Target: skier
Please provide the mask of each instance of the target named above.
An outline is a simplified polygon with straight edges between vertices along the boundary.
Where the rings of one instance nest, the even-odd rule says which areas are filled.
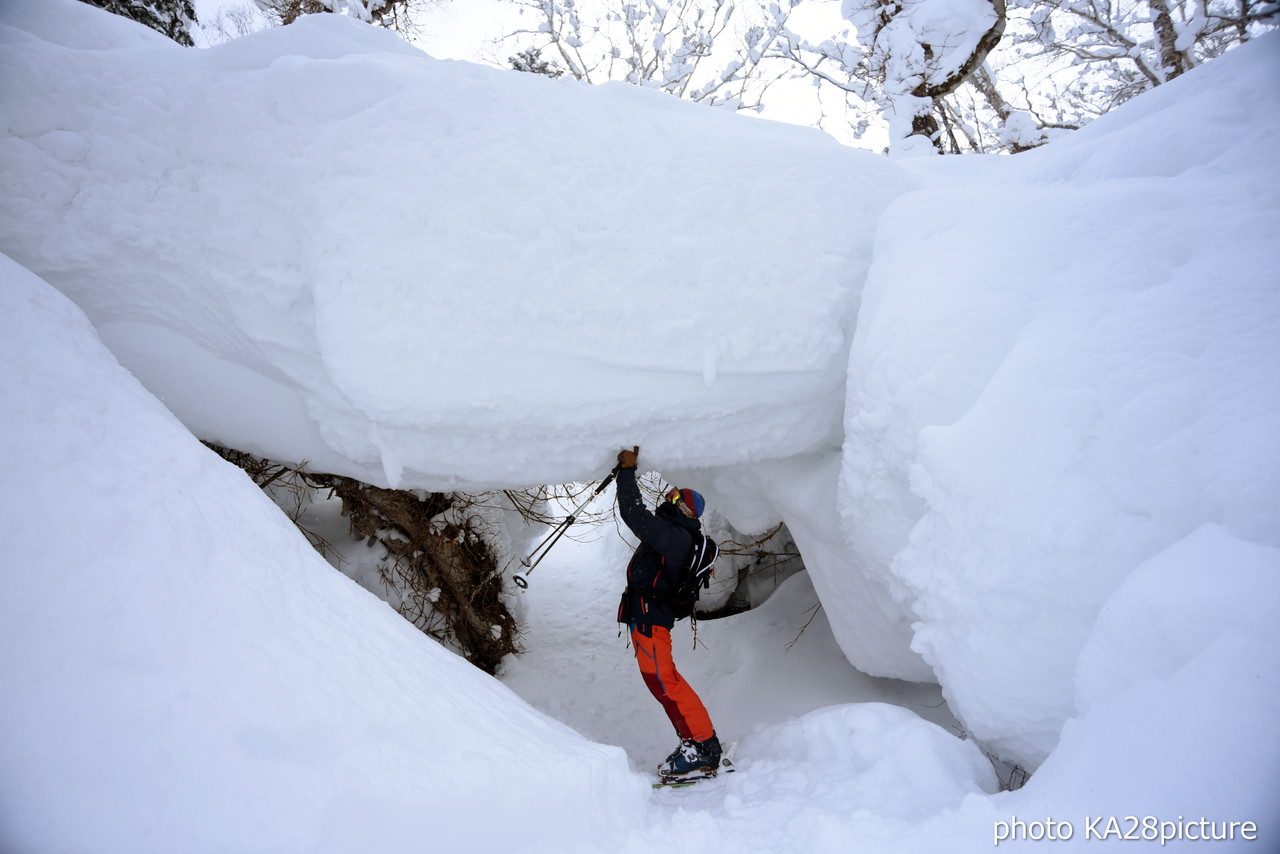
[[[627,567],[627,585],[619,605],[618,622],[627,624],[643,681],[667,713],[682,742],[658,769],[663,778],[713,772],[719,767],[722,749],[708,712],[691,686],[678,674],[673,661],[670,631],[675,621],[672,611],[663,598],[668,586],[663,566],[682,567],[691,560],[695,536],[700,533],[704,499],[692,489],[671,489],[652,513],[644,506],[636,479],[638,447],[618,453],[617,498],[621,519],[640,541]]]

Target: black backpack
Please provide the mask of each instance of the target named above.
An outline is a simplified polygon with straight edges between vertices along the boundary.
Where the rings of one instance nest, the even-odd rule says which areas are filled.
[[[719,552],[717,543],[705,534],[699,532],[692,535],[694,539],[691,559],[678,573],[667,570],[671,586],[665,600],[671,609],[675,619],[680,620],[693,615],[701,591],[709,587],[710,581],[714,574],[714,564]]]

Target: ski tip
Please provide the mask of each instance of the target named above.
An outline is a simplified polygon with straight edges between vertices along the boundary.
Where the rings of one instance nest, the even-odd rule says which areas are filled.
[[[720,762],[720,770],[730,774],[737,770],[733,762],[733,758],[739,743],[735,741],[725,745]]]

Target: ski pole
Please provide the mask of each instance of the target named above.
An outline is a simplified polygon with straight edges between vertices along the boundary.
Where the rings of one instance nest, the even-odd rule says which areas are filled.
[[[524,589],[528,587],[528,577],[560,538],[576,520],[578,516],[596,496],[600,494],[614,480],[619,468],[615,467],[590,495],[527,556],[521,562],[526,569],[523,573],[518,573],[513,576],[513,580],[520,588]]]

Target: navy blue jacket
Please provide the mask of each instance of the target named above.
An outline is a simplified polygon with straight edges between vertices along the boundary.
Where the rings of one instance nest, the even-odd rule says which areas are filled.
[[[616,480],[617,501],[622,521],[641,540],[627,567],[627,586],[623,593],[618,612],[618,621],[639,628],[648,636],[655,625],[671,629],[675,622],[671,609],[664,600],[671,587],[664,571],[665,566],[683,567],[691,560],[695,537],[702,531],[699,520],[686,517],[675,505],[664,501],[655,513],[645,507],[636,480],[636,469],[619,469]]]

